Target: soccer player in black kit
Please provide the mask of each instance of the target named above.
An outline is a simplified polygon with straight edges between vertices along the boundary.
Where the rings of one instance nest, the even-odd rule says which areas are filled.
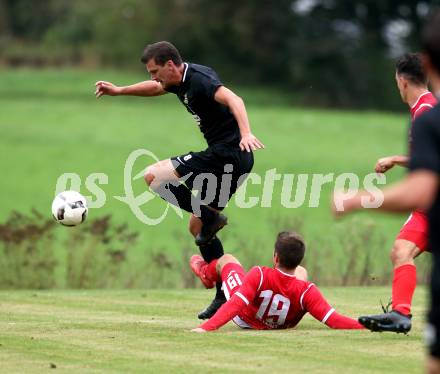
[[[164,199],[191,214],[189,228],[204,259],[208,263],[214,259],[220,258],[224,253],[222,244],[216,233],[227,224],[227,218],[220,213],[238,186],[252,169],[253,163],[253,151],[263,147],[262,143],[252,134],[243,100],[222,84],[214,70],[205,66],[183,62],[178,50],[169,42],[163,41],[146,46],[141,59],[151,76],[151,80],[140,82],[129,86],[119,87],[107,81],[97,81],[95,96],[111,95],[158,96],[171,92],[175,94],[186,108],[194,117],[208,144],[208,148],[200,152],[193,152],[161,161],[147,168],[144,176],[147,184]],[[226,300],[221,289],[221,283],[216,283],[217,292],[214,300],[198,317],[202,319],[210,318]],[[215,176],[213,184],[208,181],[200,183],[206,173]],[[196,197],[190,192],[194,188],[202,192]],[[227,183],[222,183],[222,177],[227,174]],[[184,183],[179,183],[179,178],[183,178]]]

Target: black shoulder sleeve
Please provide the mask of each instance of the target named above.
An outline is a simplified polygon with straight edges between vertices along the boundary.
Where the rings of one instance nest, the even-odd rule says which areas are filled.
[[[216,75],[207,75],[199,73],[195,73],[192,78],[193,89],[198,95],[202,95],[207,97],[213,101],[217,89],[223,85],[220,81]]]
[[[432,112],[427,115],[422,116],[414,122],[412,129],[412,148],[410,157],[409,168],[412,171],[420,169],[427,169],[440,174],[440,117],[437,119],[433,112]]]

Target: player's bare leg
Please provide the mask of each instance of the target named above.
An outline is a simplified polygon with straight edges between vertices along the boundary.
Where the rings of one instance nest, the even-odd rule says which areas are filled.
[[[383,314],[366,316],[359,317],[359,322],[372,331],[386,331],[407,333],[411,328],[411,316],[410,311],[412,298],[416,285],[416,270],[414,260],[421,252],[415,243],[407,240],[397,239],[394,244],[390,255],[394,268],[394,274],[392,294],[392,310]]]
[[[176,171],[170,159],[166,159],[158,162],[154,164],[147,167],[144,176],[144,178],[148,186],[149,186],[155,191],[162,185],[166,183],[173,182],[177,182],[180,177]]]
[[[221,276],[222,271],[224,266],[225,266],[230,263],[235,263],[239,265],[241,265],[239,261],[233,255],[229,254],[225,254],[225,255],[218,259],[216,267],[218,277],[219,276]]]
[[[201,219],[193,214],[190,216],[189,225],[189,230],[191,234],[192,234],[194,238],[199,234],[201,230],[203,225]]]
[[[416,244],[408,240],[398,239],[394,243],[390,256],[392,262],[395,269],[396,268],[408,264],[414,265],[414,260],[422,251],[418,248]]]

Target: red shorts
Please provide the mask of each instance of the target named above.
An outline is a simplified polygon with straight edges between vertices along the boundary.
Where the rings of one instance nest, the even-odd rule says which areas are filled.
[[[223,291],[227,300],[229,300],[238,290],[241,286],[244,278],[246,274],[242,266],[236,263],[228,263],[223,267],[221,276],[223,281],[222,285]],[[244,321],[238,316],[233,318],[233,322],[242,328],[253,328]]]
[[[403,226],[399,234],[396,239],[401,239],[409,241],[415,244],[422,252],[427,250],[428,240],[428,220],[426,215],[422,212],[418,211],[414,211]]]

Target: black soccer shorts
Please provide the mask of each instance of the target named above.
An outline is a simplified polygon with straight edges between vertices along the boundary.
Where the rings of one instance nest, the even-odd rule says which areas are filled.
[[[239,147],[225,144],[215,144],[200,152],[193,152],[170,158],[177,172],[183,179],[188,188],[192,190],[196,189],[200,191],[200,198],[207,202],[207,205],[217,210],[223,210],[225,206],[240,185],[246,178],[247,174],[251,172],[254,163],[253,152],[241,151]]]

